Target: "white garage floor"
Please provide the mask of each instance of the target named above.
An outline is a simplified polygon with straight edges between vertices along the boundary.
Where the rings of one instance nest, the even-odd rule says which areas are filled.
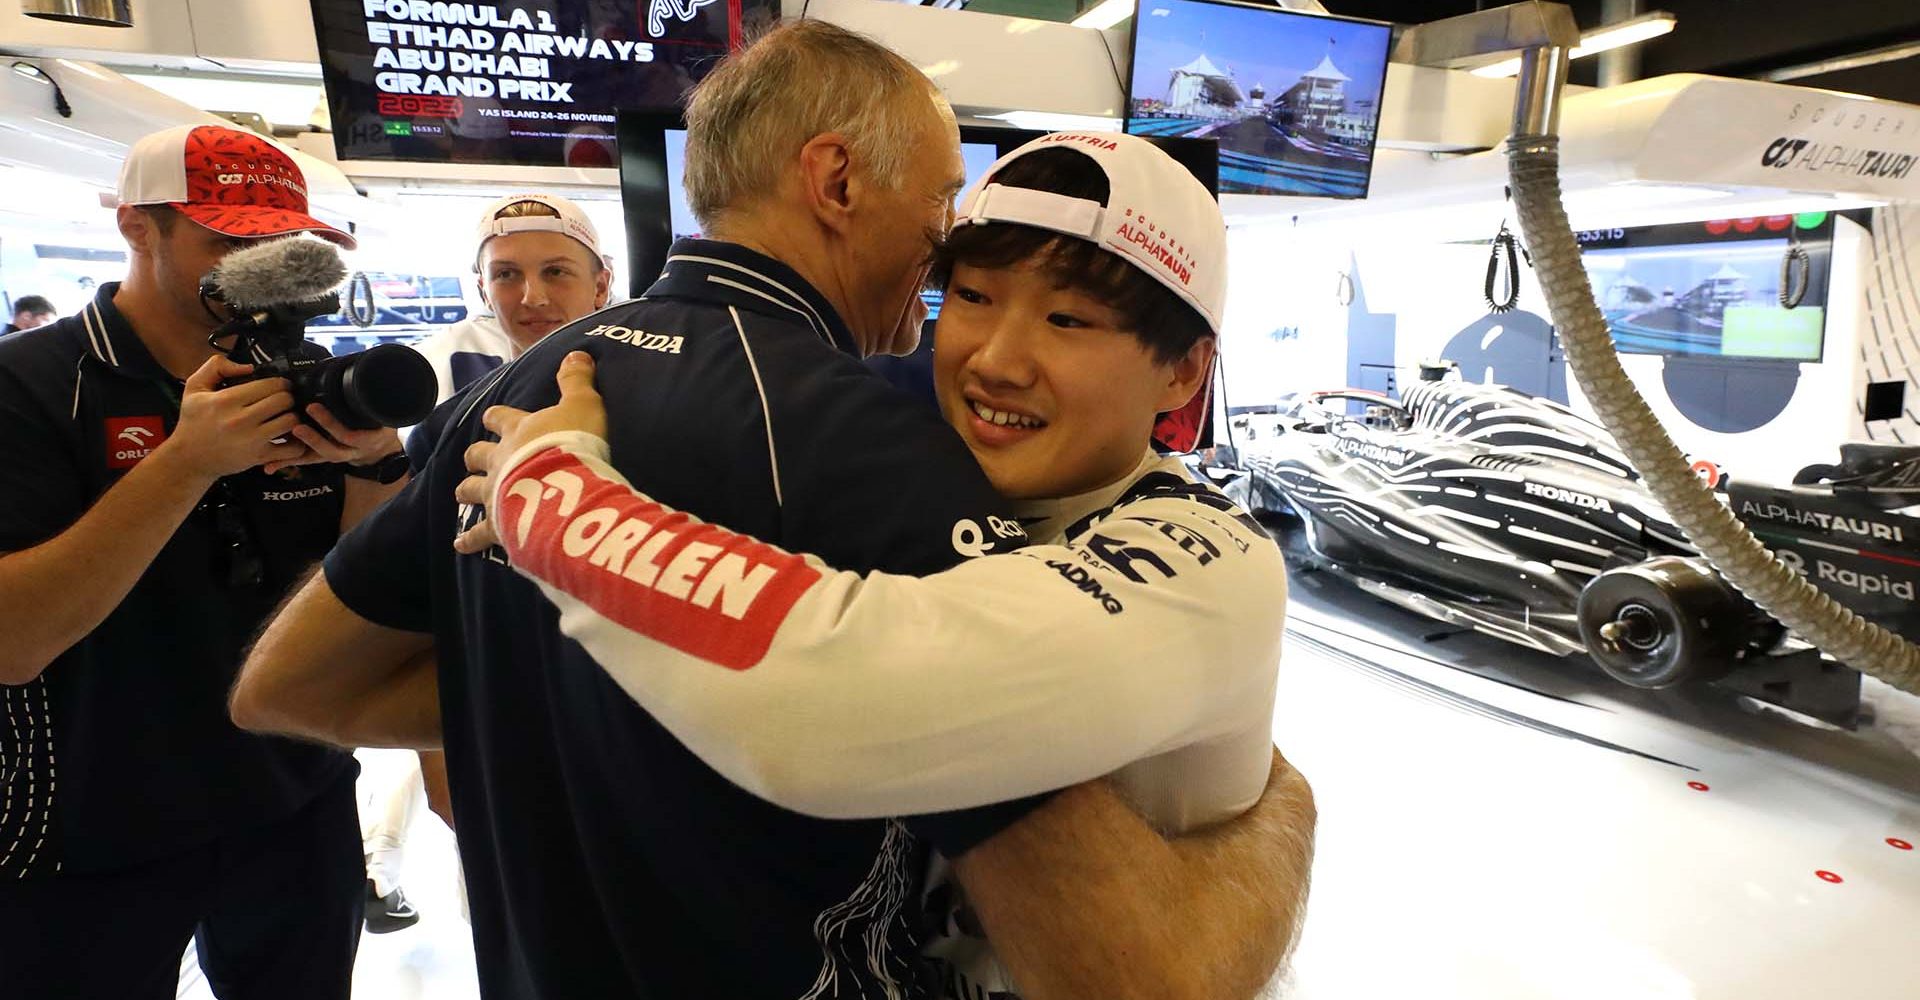
[[[1920,762],[1888,733],[1920,741],[1920,702],[1878,687],[1879,725],[1852,734],[1747,711],[1723,695],[1626,691],[1578,664],[1553,661],[1470,635],[1427,643],[1432,627],[1320,578],[1296,578],[1275,739],[1314,784],[1321,816],[1310,918],[1284,995],[1305,1000],[1796,1000],[1812,997],[1906,1000],[1919,996],[1920,852],[1898,844],[1920,844]],[[424,809],[417,811],[403,882],[424,918],[408,931],[363,938],[355,981],[358,1000],[465,1000],[475,995],[472,948],[454,893],[452,836]],[[182,996],[207,997],[202,984]]]
[[[357,1000],[475,1000],[479,997],[470,929],[461,916],[454,834],[426,807],[423,798],[413,812],[401,876],[402,887],[422,918],[414,926],[384,935],[362,934],[355,968],[353,997]],[[212,1000],[212,995],[198,969],[191,946],[184,960],[179,1000]]]
[[[1920,952],[1911,946],[1920,911],[1920,853],[1901,845],[1920,843],[1920,761],[1885,732],[1920,720],[1920,702],[1882,687],[1873,692],[1883,724],[1854,734],[1816,728],[1778,716],[1750,713],[1717,693],[1648,693],[1619,688],[1585,664],[1532,656],[1475,635],[1424,643],[1433,627],[1329,584],[1297,579],[1275,738],[1315,786],[1321,816],[1310,914],[1288,995],[1309,1000],[1380,997],[1479,1000],[1758,1000],[1819,997],[1910,998],[1920,995]],[[1488,678],[1465,673],[1435,658],[1497,665]]]

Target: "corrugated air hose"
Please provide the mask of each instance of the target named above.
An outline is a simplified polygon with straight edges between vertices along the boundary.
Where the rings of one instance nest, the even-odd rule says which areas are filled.
[[[1775,557],[1695,473],[1621,367],[1607,323],[1598,309],[1561,201],[1557,136],[1515,135],[1508,147],[1511,187],[1522,233],[1576,378],[1588,400],[1656,498],[1718,573],[1765,611],[1838,661],[1905,691],[1920,694],[1920,647],[1846,609]]]

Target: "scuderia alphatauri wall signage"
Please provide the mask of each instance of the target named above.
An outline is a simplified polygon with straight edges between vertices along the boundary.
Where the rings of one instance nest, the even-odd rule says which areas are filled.
[[[436,0],[313,0],[312,7],[338,157],[345,159],[615,167],[615,112],[624,109],[662,109],[676,107],[684,93],[756,28],[778,16],[778,0],[496,0],[490,3],[453,3]]]
[[[1798,170],[1808,173],[1838,173],[1869,177],[1906,178],[1920,158],[1915,154],[1850,146],[1840,143],[1822,143],[1810,138],[1783,136],[1771,142],[1761,156],[1762,165],[1782,170]]]
[[[1842,605],[1911,639],[1920,640],[1920,519],[1874,508],[1854,499],[1819,490],[1777,488],[1733,481],[1728,487],[1728,501],[1734,513],[1785,561]]]
[[[1920,107],[1893,101],[1785,85],[1742,80],[1692,79],[1670,102],[1650,132],[1638,158],[1640,179],[1714,185],[1723,184],[1864,195],[1889,199],[1920,199]]]

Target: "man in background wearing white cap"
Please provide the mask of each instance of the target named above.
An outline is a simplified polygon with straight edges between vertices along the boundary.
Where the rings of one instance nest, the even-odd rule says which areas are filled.
[[[477,227],[474,267],[480,298],[492,313],[463,320],[412,346],[428,360],[436,374],[441,404],[557,329],[607,305],[611,277],[601,253],[597,230],[577,203],[553,194],[521,193],[497,199],[483,211]],[[445,758],[440,751],[419,751],[417,762],[407,750],[359,750],[362,831],[368,871],[367,928],[375,934],[399,930],[419,920],[398,882],[406,831],[423,786],[432,810],[452,826]],[[452,410],[442,407],[408,437],[408,450],[416,468],[425,461]]]
[[[116,223],[131,248],[126,281],[106,284],[79,314],[0,342],[0,595],[0,697],[5,699],[5,775],[0,794],[0,982],[9,999],[172,996],[184,946],[195,939],[208,981],[219,998],[346,998],[361,921],[362,866],[357,847],[352,759],[336,750],[242,733],[227,720],[226,697],[244,648],[288,588],[351,526],[398,487],[361,478],[374,466],[391,468],[400,444],[392,430],[351,432],[318,405],[298,415],[286,380],[238,381],[253,369],[226,359],[208,340],[222,319],[199,296],[200,281],[230,251],[256,240],[308,232],[351,249],[353,237],[312,217],[298,166],[267,139],[220,126],[166,129],[133,145],[121,175]]]
[[[579,205],[566,198],[550,194],[528,193],[503,197],[485,208],[478,225],[474,266],[480,298],[491,313],[461,321],[413,345],[431,362],[438,378],[441,402],[562,326],[607,305],[611,276],[601,256],[598,232]]]

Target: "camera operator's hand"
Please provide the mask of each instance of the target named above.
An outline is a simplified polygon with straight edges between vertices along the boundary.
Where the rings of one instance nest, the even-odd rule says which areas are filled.
[[[279,378],[263,379],[220,388],[223,382],[250,374],[252,367],[214,355],[185,381],[177,426],[155,454],[166,453],[186,472],[212,480],[263,464],[272,465],[296,461],[308,453],[308,446],[291,440],[275,444],[298,425],[288,381]]]
[[[345,427],[323,404],[313,403],[307,407],[306,413],[320,429],[300,422],[292,430],[291,435],[307,446],[308,453],[295,459],[276,463],[267,467],[265,471],[271,474],[290,467],[323,463],[339,463],[356,466],[371,465],[403,449],[397,431],[391,428],[376,428],[368,430],[355,430]]]

